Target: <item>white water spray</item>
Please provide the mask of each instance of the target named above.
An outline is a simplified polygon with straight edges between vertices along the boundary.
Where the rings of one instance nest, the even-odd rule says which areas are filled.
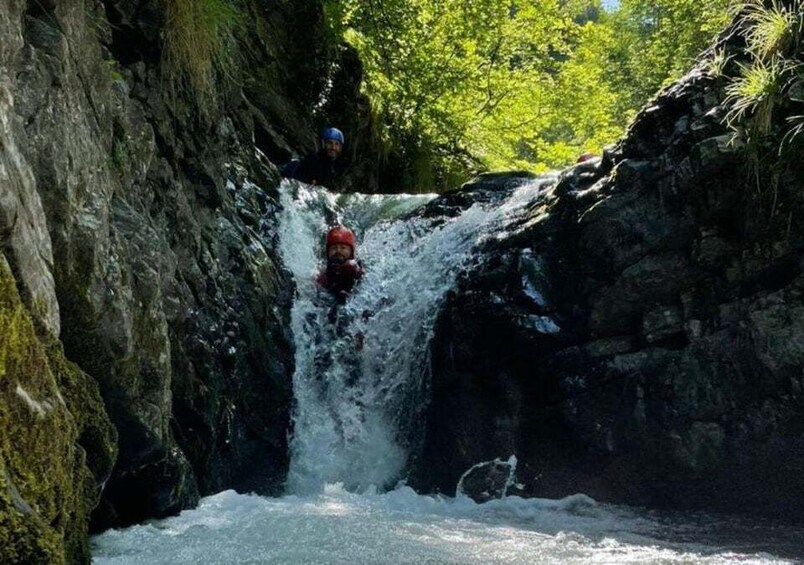
[[[415,439],[427,399],[427,350],[439,306],[461,272],[476,260],[473,249],[485,237],[491,222],[502,220],[538,196],[538,185],[523,186],[508,202],[496,209],[477,205],[446,221],[416,217],[403,220],[399,217],[430,200],[432,196],[379,196],[353,195],[337,197],[323,189],[287,182],[282,186],[281,253],[298,286],[292,314],[292,327],[296,344],[295,403],[288,490],[294,493],[319,492],[326,484],[341,483],[349,490],[388,489],[404,476],[410,442]],[[358,232],[358,254],[367,274],[344,306],[337,306],[313,281],[323,262],[323,236],[329,223],[341,222]]]

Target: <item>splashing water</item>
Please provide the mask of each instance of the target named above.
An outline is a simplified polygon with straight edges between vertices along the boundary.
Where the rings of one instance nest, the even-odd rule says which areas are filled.
[[[333,484],[316,495],[272,499],[226,491],[204,499],[197,509],[183,512],[179,517],[106,533],[93,539],[95,565],[262,564],[339,564],[366,563],[377,564],[424,563],[461,565],[472,564],[646,564],[722,565],[734,563],[757,565],[796,564],[797,559],[777,557],[763,552],[762,547],[784,548],[788,554],[801,555],[801,543],[795,541],[798,532],[756,523],[725,521],[704,516],[689,516],[683,524],[625,508],[600,505],[581,495],[555,500],[508,498],[479,505],[466,498],[449,499],[421,496],[406,486],[384,494],[353,494]]]
[[[400,219],[414,208],[430,200],[433,196],[381,196],[351,195],[338,198],[322,189],[287,183],[283,187],[280,239],[283,259],[294,275],[298,292],[292,314],[296,353],[294,428],[291,446],[291,463],[287,485],[290,493],[319,492],[326,484],[340,483],[353,492],[372,488],[387,489],[403,477],[410,449],[418,437],[417,423],[427,400],[426,353],[439,305],[457,277],[475,260],[472,250],[484,237],[490,222],[507,217],[518,206],[508,203],[498,209],[475,205],[456,218],[445,221],[417,217]],[[340,221],[358,233],[359,255],[367,273],[345,305],[338,307],[313,281],[323,257],[322,240],[328,222]],[[536,196],[538,187],[532,186],[513,200],[523,204]]]

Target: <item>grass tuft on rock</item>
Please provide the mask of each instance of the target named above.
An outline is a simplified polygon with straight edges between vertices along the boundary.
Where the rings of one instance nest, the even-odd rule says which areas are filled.
[[[801,41],[804,24],[804,15],[799,6],[800,2],[783,2],[779,0],[749,0],[742,5],[743,16],[741,20],[742,34],[746,42],[746,53],[748,61],[739,64],[737,76],[732,76],[726,90],[726,124],[736,132],[749,138],[762,138],[773,134],[775,112],[785,101],[802,102],[792,92],[801,89],[804,80],[802,76]],[[798,137],[801,131],[795,118],[793,127],[779,136],[786,141]]]
[[[753,129],[760,134],[767,134],[771,128],[774,108],[782,94],[787,78],[788,65],[782,58],[773,58],[769,64],[757,59],[750,65],[740,65],[741,73],[726,89],[727,96],[726,102],[729,106],[727,121],[731,127],[736,129],[737,125],[745,121],[747,117],[751,117]]]
[[[163,73],[173,93],[184,87],[189,88],[191,94],[202,107],[207,107],[218,98],[218,75],[231,79],[235,76],[239,61],[236,32],[243,22],[244,16],[236,1],[230,0],[165,0],[167,17],[163,58]]]
[[[754,0],[746,3],[744,20],[748,27],[746,38],[749,51],[759,60],[767,61],[774,56],[785,53],[801,34],[801,21],[794,10],[775,0],[768,5],[758,0]]]

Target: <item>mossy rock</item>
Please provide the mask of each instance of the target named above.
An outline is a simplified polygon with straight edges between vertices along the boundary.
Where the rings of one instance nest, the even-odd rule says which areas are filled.
[[[0,366],[0,542],[3,563],[37,563],[90,562],[87,528],[89,512],[97,502],[100,484],[108,477],[116,455],[116,434],[104,410],[96,384],[76,366],[65,359],[60,346],[54,338],[38,333],[28,311],[22,303],[5,257],[0,256]]]

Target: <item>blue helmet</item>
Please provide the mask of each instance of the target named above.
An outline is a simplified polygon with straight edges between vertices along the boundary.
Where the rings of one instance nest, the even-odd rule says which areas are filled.
[[[321,136],[322,142],[330,139],[335,140],[339,142],[343,145],[345,142],[343,133],[339,129],[332,127],[324,129]]]

